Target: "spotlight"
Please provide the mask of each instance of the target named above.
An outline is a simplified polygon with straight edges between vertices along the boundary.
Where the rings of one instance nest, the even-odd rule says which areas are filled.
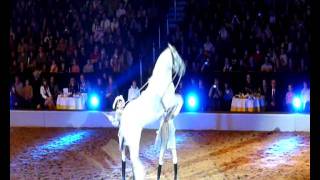
[[[301,110],[302,105],[301,100],[299,97],[294,97],[293,102],[292,101],[294,109],[297,111]]]
[[[94,94],[91,94],[89,97],[89,108],[92,109],[97,109],[98,108],[100,104],[100,100],[98,95]]]
[[[188,94],[187,99],[187,110],[190,111],[197,111],[198,109],[198,105],[199,105],[198,101],[198,97],[196,93],[192,92]]]

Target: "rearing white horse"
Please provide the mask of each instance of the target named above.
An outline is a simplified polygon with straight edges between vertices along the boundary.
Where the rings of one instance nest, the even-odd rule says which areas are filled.
[[[125,146],[128,146],[130,154],[130,158],[132,162],[134,178],[138,180],[144,179],[145,173],[143,165],[140,160],[139,155],[139,147],[142,129],[146,125],[160,119],[164,112],[170,108],[174,108],[182,103],[182,97],[175,94],[175,87],[173,83],[173,76],[179,75],[179,81],[184,74],[186,69],[183,61],[174,47],[169,44],[167,48],[163,51],[158,58],[153,71],[152,75],[149,80],[148,85],[145,91],[143,91],[139,97],[131,101],[127,104],[122,112],[119,128],[119,143],[122,154],[122,178],[125,178],[124,170],[125,166]],[[174,117],[181,111],[177,107],[174,113]]]

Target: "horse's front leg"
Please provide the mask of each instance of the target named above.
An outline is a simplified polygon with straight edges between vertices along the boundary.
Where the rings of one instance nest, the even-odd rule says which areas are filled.
[[[140,129],[139,133],[133,133],[131,137],[131,140],[128,145],[130,153],[130,157],[132,164],[133,168],[133,172],[134,180],[143,180],[145,175],[144,167],[142,163],[139,158],[139,147],[141,135],[141,131]]]

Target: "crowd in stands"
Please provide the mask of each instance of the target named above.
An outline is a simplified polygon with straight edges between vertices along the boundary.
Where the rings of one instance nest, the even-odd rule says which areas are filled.
[[[37,0],[14,0],[12,4],[12,16],[10,20],[10,70],[14,79],[10,88],[11,108],[42,109],[55,109],[55,105],[58,94],[62,93],[62,88],[67,87],[72,94],[94,91],[99,93],[104,99],[102,108],[110,109],[115,96],[124,92],[128,93],[128,100],[132,100],[140,94],[135,80],[130,86],[120,87],[114,81],[125,72],[130,70],[139,60],[146,49],[151,47],[153,43],[146,43],[149,37],[157,39],[157,33],[153,33],[153,27],[158,27],[165,10],[155,6],[155,1],[131,0],[49,0],[45,1]],[[174,45],[183,58],[187,65],[187,77],[200,77],[197,81],[193,78],[180,84],[178,91],[182,94],[191,88],[196,88],[203,100],[201,111],[219,111],[230,110],[231,98],[239,92],[248,93],[260,93],[266,97],[267,109],[271,111],[291,110],[292,101],[297,92],[303,97],[303,106],[308,111],[310,100],[310,91],[308,83],[304,81],[302,90],[289,83],[287,92],[282,88],[278,88],[276,79],[262,79],[260,83],[252,84],[250,74],[246,79],[244,86],[234,90],[233,82],[213,77],[211,72],[248,72],[252,74],[256,72],[271,73],[277,72],[292,73],[308,72],[310,59],[309,55],[310,33],[310,6],[307,0],[282,1],[270,0],[259,1],[231,0],[198,1],[188,0],[186,15],[182,24],[171,30],[167,40]],[[74,74],[67,85],[57,80],[55,74]],[[95,79],[88,79],[89,74],[98,74]]]
[[[208,74],[213,71],[219,71],[228,72],[232,71],[271,72],[307,72],[309,69],[310,58],[309,47],[311,38],[309,33],[311,25],[310,20],[310,3],[305,0],[284,1],[268,0],[255,1],[235,0],[221,0],[207,1],[187,0],[188,4],[186,12],[186,16],[182,25],[171,31],[169,40],[174,43],[179,51],[183,55],[183,59],[187,61],[191,71],[197,74],[199,73]]]
[[[79,73],[106,72],[110,74],[115,74],[123,72],[135,64],[140,54],[147,45],[143,41],[151,30],[153,24],[157,22],[157,19],[161,14],[159,9],[155,9],[154,1],[148,1],[134,0],[130,1],[108,0],[50,0],[46,1],[36,0],[16,0],[13,4],[10,32],[11,65],[10,68],[12,73],[17,73],[32,72],[36,70],[40,70],[44,72],[56,73],[60,72]]]

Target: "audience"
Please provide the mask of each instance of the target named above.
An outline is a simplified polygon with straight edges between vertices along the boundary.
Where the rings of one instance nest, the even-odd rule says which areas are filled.
[[[69,89],[73,92],[89,92],[89,84],[91,80],[92,87],[108,99],[108,105],[112,103],[118,89],[106,75],[117,77],[133,69],[139,60],[149,61],[152,50],[152,44],[158,37],[158,26],[162,21],[168,9],[160,10],[152,6],[162,5],[160,1],[151,3],[137,0],[127,1],[97,1],[79,0],[44,2],[29,0],[19,0],[14,2],[12,14],[10,21],[10,70],[13,76],[19,74],[26,85],[22,84],[20,78],[16,77],[10,92],[12,98],[11,107],[22,108],[25,101],[34,103],[26,103],[39,108],[45,104],[49,109],[50,99],[43,101],[43,93],[39,93],[41,83],[40,79],[48,73],[61,73],[63,77],[69,77],[71,72],[78,77],[80,73],[84,73],[88,78],[92,74],[97,77],[97,82],[93,82],[90,78],[85,79],[81,74],[79,84],[70,81]],[[278,1],[273,2],[276,9],[264,2],[259,2],[259,6],[253,1],[237,1],[232,5],[224,1],[202,3],[192,0],[187,0],[186,14],[183,22],[174,28],[170,28],[169,37],[161,34],[162,42],[167,41],[175,45],[187,65],[187,75],[212,80],[212,71],[249,73],[258,81],[257,72],[263,72],[267,74],[274,72],[308,72],[310,64],[309,50],[310,40],[310,15],[305,7],[309,6],[309,1],[288,1],[288,6],[293,8],[278,7]],[[183,95],[187,88],[196,89],[209,93],[208,106],[212,109],[228,109],[233,92],[231,88],[236,82],[225,83],[222,77],[221,82],[226,87],[220,89],[219,82],[210,87],[209,91],[203,86],[206,82],[195,83],[195,79],[191,77],[190,82],[179,83],[177,91]],[[270,90],[267,85],[267,80],[263,78],[261,87],[256,88],[248,74],[242,91],[246,93],[254,93],[256,89],[265,96],[270,110],[281,110],[281,89],[271,84]],[[54,103],[59,92],[59,87],[63,85],[64,79],[55,82],[54,78],[50,76],[49,90]],[[310,104],[310,90],[307,83],[301,91],[304,110],[308,113]],[[132,84],[128,91],[128,100],[132,100],[138,93],[136,85]],[[143,63],[146,69],[152,69],[153,63]],[[155,50],[157,55],[162,47]],[[118,88],[127,89],[127,86]],[[33,77],[27,82],[28,77]],[[129,92],[133,88],[133,94]]]

